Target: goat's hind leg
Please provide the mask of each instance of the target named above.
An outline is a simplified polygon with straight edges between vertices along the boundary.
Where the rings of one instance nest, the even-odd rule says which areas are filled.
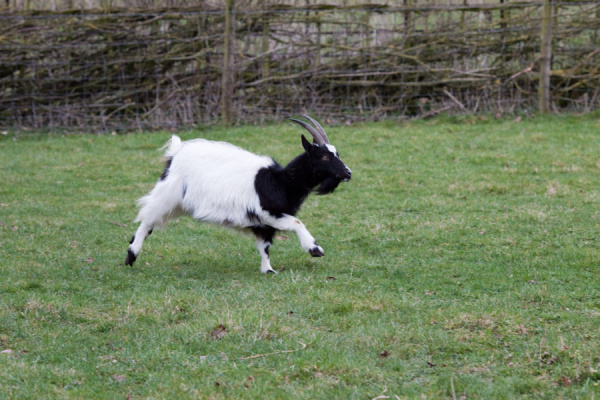
[[[261,273],[271,273],[276,274],[276,271],[272,269],[270,262],[270,257],[269,250],[272,243],[273,237],[275,233],[275,229],[270,227],[253,227],[252,230],[257,239],[256,244],[258,250],[261,256]]]
[[[136,260],[141,250],[144,240],[153,232],[153,228],[146,223],[142,222],[133,236],[130,242],[127,255],[125,261],[125,265],[132,266]]]
[[[145,239],[151,234],[154,227],[164,226],[169,219],[176,217],[182,213],[180,206],[182,197],[182,191],[178,190],[179,182],[170,177],[165,180],[161,180],[149,194],[138,201],[142,207],[136,220],[142,222],[131,240],[127,256],[125,260],[126,265],[132,266],[141,251]]]

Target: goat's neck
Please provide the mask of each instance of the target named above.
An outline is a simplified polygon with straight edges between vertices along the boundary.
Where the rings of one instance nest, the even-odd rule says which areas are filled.
[[[302,192],[308,195],[312,189],[320,183],[318,179],[314,175],[312,166],[307,153],[303,153],[294,159],[285,167],[283,171],[287,181],[290,183],[290,187],[299,192]]]

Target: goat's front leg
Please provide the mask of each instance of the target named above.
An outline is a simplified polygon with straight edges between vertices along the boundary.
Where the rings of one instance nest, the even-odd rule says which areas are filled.
[[[265,216],[261,216],[261,221],[277,230],[294,231],[297,235],[302,248],[312,256],[315,257],[320,257],[324,256],[324,250],[317,244],[315,239],[306,228],[304,224],[297,218],[291,215],[283,214],[283,216],[279,218],[269,215]]]

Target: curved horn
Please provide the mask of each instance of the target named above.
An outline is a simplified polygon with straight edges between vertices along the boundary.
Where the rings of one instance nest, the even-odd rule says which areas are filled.
[[[317,130],[305,122],[297,119],[290,118],[290,120],[297,123],[307,130],[313,137],[316,144],[321,145],[327,144],[327,142]]]
[[[313,123],[319,133],[320,133],[323,138],[325,142],[325,144],[329,144],[330,143],[328,138],[322,126],[314,119],[307,115],[305,115],[303,116],[309,120],[309,121]]]

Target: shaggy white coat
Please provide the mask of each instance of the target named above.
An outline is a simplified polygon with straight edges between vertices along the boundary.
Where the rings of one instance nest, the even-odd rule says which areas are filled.
[[[260,169],[275,164],[274,160],[269,157],[256,155],[229,143],[199,139],[182,142],[180,138],[174,135],[166,145],[166,157],[172,160],[166,179],[159,181],[151,192],[138,201],[141,208],[135,222],[143,221],[154,226],[162,226],[171,218],[175,217],[182,212],[202,221],[231,225],[239,227],[249,227],[257,223],[248,219],[248,211],[261,212],[260,202],[254,186],[255,176]]]

